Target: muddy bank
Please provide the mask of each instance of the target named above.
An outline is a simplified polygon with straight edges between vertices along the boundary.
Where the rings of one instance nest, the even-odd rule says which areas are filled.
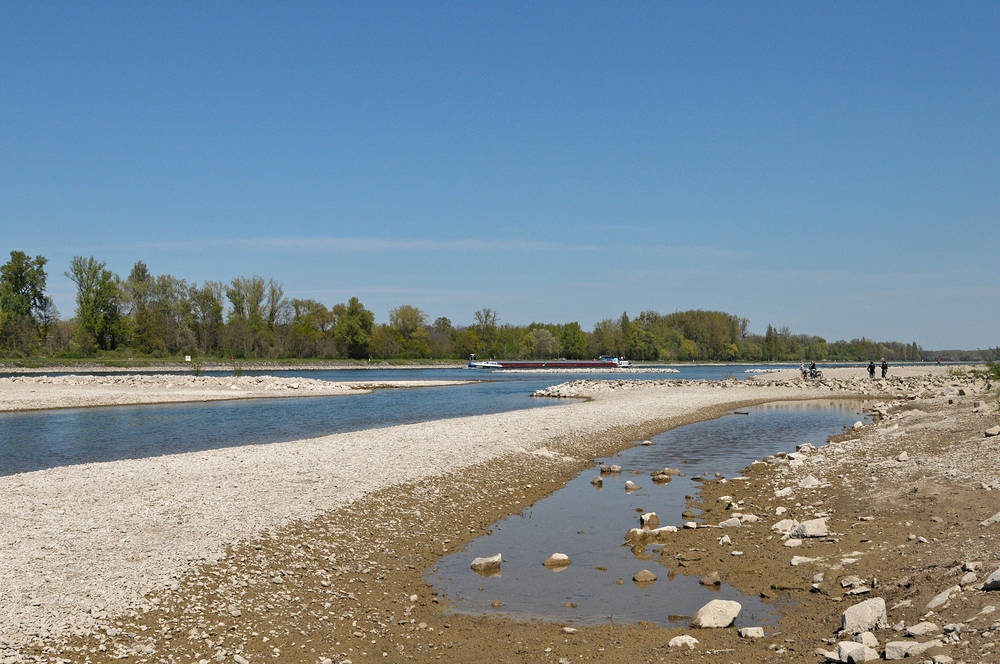
[[[491,524],[550,493],[595,458],[669,427],[721,414],[741,403],[831,395],[830,387],[624,384],[592,394],[594,400],[563,409],[521,412],[515,419],[463,418],[438,429],[412,430],[437,423],[381,430],[379,452],[391,454],[388,464],[352,465],[353,491],[312,502],[307,514],[290,514],[254,531],[218,533],[210,540],[227,548],[167,566],[164,576],[115,603],[90,595],[77,597],[75,624],[57,622],[69,614],[35,611],[49,616],[45,635],[22,609],[20,627],[2,636],[23,653],[102,661],[121,655],[148,661],[310,661],[382,658],[392,661],[530,661],[596,659],[603,661],[677,661],[689,656],[666,644],[684,632],[698,638],[697,653],[710,661],[821,661],[813,650],[830,647],[843,608],[872,594],[842,595],[861,586],[839,586],[836,565],[849,565],[892,605],[909,598],[915,615],[893,608],[889,618],[910,623],[926,613],[922,601],[955,574],[953,562],[967,556],[988,566],[997,562],[994,541],[977,523],[1000,509],[988,488],[1000,474],[988,464],[966,463],[949,475],[952,458],[973,459],[989,451],[982,427],[996,419],[995,400],[973,413],[972,397],[957,397],[957,380],[943,378],[921,384],[918,398],[909,399],[911,383],[886,390],[885,420],[854,432],[832,450],[748,469],[746,482],[692,484],[692,495],[704,497],[702,524],[716,526],[736,512],[758,516],[758,523],[739,528],[679,530],[650,564],[653,571],[702,575],[714,571],[745,593],[762,594],[788,612],[763,640],[745,641],[730,630],[692,630],[684,626],[610,625],[565,631],[561,625],[449,614],[447,600],[434,595],[421,577],[436,558],[483,534]],[[787,548],[770,526],[785,515],[801,518],[827,511],[832,536]],[[948,489],[950,510],[909,496],[916,477]],[[295,491],[321,481],[315,477],[287,484],[281,471],[272,478],[282,486],[261,501],[294,499]],[[131,560],[121,560],[107,571],[118,584],[138,576]],[[36,554],[21,562],[45,569],[52,560],[44,548],[14,545]],[[173,547],[198,534],[190,531],[157,541],[159,548]],[[122,531],[156,539],[155,530],[130,521]],[[209,507],[241,502],[225,490],[217,500],[194,500]],[[301,449],[314,467],[335,468],[335,463],[316,458],[317,449]],[[826,562],[791,567],[791,555],[820,558]],[[973,650],[984,646],[991,636],[962,636]],[[965,608],[989,596],[969,588]],[[181,491],[194,479],[189,470],[174,478]],[[914,463],[896,462],[900,443],[908,449]],[[819,488],[806,490],[797,485],[810,474]],[[406,454],[398,454],[403,430],[410,430]],[[349,443],[338,452],[364,456],[365,452]],[[427,439],[460,449],[452,457]],[[829,574],[813,593],[814,574]],[[854,555],[867,545],[873,555]],[[37,486],[31,504],[40,504]],[[190,504],[174,512],[190,514]],[[891,420],[895,414],[923,410]]]
[[[41,377],[19,376],[0,378],[0,412],[105,406],[198,402],[262,398],[278,398],[363,394],[379,389],[460,385],[466,381],[429,380],[415,381],[345,381],[336,382],[305,378],[293,378],[265,376],[218,377],[162,374],[145,375],[128,374],[94,376],[82,375],[48,376]]]

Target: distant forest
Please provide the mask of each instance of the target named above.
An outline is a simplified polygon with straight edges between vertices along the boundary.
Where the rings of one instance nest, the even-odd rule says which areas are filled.
[[[167,274],[154,275],[139,261],[123,279],[94,258],[74,257],[66,274],[77,286],[75,316],[63,320],[46,291],[46,258],[12,250],[9,261],[0,268],[0,354],[7,358],[174,358],[184,355],[208,358],[272,359],[372,359],[465,358],[474,353],[481,358],[588,358],[618,356],[637,361],[870,361],[885,357],[891,361],[920,361],[924,352],[916,343],[878,342],[865,339],[832,342],[768,325],[765,335],[749,333],[749,319],[722,312],[696,310],[663,314],[652,311],[601,320],[588,332],[578,322],[519,325],[504,324],[497,311],[486,307],[474,312],[472,325],[455,325],[445,316],[434,319],[417,307],[403,304],[389,311],[389,321],[381,322],[355,297],[331,307],[311,299],[288,299],[280,283],[260,276],[238,277],[227,283],[207,281],[199,285]]]

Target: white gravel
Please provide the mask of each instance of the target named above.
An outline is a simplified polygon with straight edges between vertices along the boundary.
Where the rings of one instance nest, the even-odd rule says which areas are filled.
[[[590,390],[591,401],[563,402],[555,407],[462,418],[333,435],[300,441],[56,468],[0,478],[4,508],[0,513],[0,643],[15,647],[31,636],[57,636],[91,629],[97,616],[113,617],[139,605],[146,590],[168,584],[189,566],[223,555],[226,544],[335,508],[372,491],[391,485],[447,473],[509,454],[512,470],[527,459],[524,454],[546,446],[571,455],[573,438],[601,435],[621,437],[622,427],[689,415],[705,407],[754,399],[829,397],[830,389],[748,384],[740,381],[721,382],[623,383],[614,389]],[[14,382],[0,382],[0,402],[6,403]],[[60,383],[34,385],[39,400]],[[100,391],[100,386],[77,385],[76,389]],[[131,391],[142,390],[140,381],[131,383]]]

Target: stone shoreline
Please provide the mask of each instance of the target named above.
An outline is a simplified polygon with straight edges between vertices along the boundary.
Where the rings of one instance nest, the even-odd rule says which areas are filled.
[[[622,381],[569,384],[559,396],[588,398],[561,408],[528,410],[344,434],[297,442],[47,470],[0,479],[8,508],[0,519],[0,641],[11,659],[53,648],[69,648],[66,653],[88,652],[92,662],[111,658],[112,652],[167,656],[215,651],[166,638],[118,640],[119,623],[153,626],[171,618],[157,607],[195,608],[184,588],[193,579],[201,579],[197,596],[204,595],[204,572],[223,565],[238,578],[261,550],[276,558],[292,534],[318,548],[326,539],[342,563],[364,549],[369,560],[378,548],[392,540],[398,556],[422,565],[433,560],[433,551],[419,549],[423,536],[399,527],[373,529],[376,523],[398,522],[399,515],[415,511],[429,536],[433,522],[451,530],[443,548],[459,546],[495,520],[548,493],[595,457],[658,431],[756,402],[858,395],[840,384],[766,380],[697,382]],[[943,373],[937,377],[898,378],[868,390],[890,400],[901,394],[903,404],[939,399],[952,380]],[[222,657],[260,658],[260,642],[248,633],[263,626],[248,605],[229,617],[243,638]],[[382,581],[419,585],[418,564],[394,567],[389,563]],[[494,628],[511,629],[510,621],[449,617],[451,624],[473,624],[481,639]],[[278,583],[254,589],[266,613],[282,609]],[[412,488],[433,485],[439,492],[449,482],[462,484],[461,494],[441,503]],[[379,507],[358,522],[345,507],[366,505],[380,495]],[[446,525],[454,509],[468,513],[468,531]],[[440,623],[439,606],[423,595],[423,609],[413,609]],[[357,604],[343,589],[332,603],[331,614]],[[497,474],[518,478],[517,493],[498,490]],[[347,659],[354,649],[336,653],[331,640],[326,657]],[[326,568],[331,583],[342,576],[322,561],[309,564]],[[466,640],[466,662],[473,651],[489,646]],[[703,645],[725,637],[697,635]],[[734,559],[733,575],[750,562]],[[326,622],[332,638],[348,639]],[[354,546],[340,539],[358,531]],[[379,639],[392,639],[392,630],[385,626]],[[337,534],[321,525],[341,522]],[[677,533],[682,537],[701,535],[699,529]],[[704,491],[709,501],[716,483],[707,484]],[[536,661],[541,651],[532,655],[516,661]]]

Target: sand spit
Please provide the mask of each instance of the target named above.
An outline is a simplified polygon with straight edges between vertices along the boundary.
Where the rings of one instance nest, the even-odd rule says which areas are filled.
[[[348,395],[368,393],[375,389],[460,385],[465,381],[428,380],[422,381],[357,381],[335,382],[313,379],[263,376],[219,377],[163,374],[134,374],[130,375],[71,375],[35,377],[19,376],[0,378],[0,412],[102,406],[194,402],[259,398]]]
[[[892,380],[851,391],[845,382],[757,381],[577,381],[554,391],[561,396],[590,398],[566,406],[408,425],[295,442],[54,469],[0,478],[0,490],[7,504],[0,520],[0,645],[10,660],[71,640],[77,660],[85,650],[95,662],[123,655],[189,661],[194,654],[256,660],[280,645],[287,653],[275,661],[357,660],[369,637],[396,660],[404,656],[386,642],[407,643],[406,657],[424,640],[423,660],[450,654],[444,661],[468,661],[506,641],[509,661],[536,661],[549,653],[560,627],[447,615],[426,594],[407,608],[400,624],[380,616],[420,586],[421,571],[439,555],[474,538],[493,521],[550,492],[593,457],[665,429],[752,402],[867,394],[886,399],[885,415],[925,403],[941,404],[971,382],[941,376]],[[646,626],[589,628],[565,654],[574,657],[607,647],[608,662],[654,656]],[[718,569],[736,586],[743,577],[767,583],[761,572],[776,564],[763,538],[739,543],[748,556],[719,558]],[[678,549],[717,547],[715,530],[682,531],[665,564]],[[766,475],[792,466],[754,466],[765,482],[752,482],[761,502],[786,478]],[[292,630],[313,591],[326,600],[323,616]],[[864,428],[851,454],[886,455],[881,437],[867,437]],[[703,646],[740,647],[739,639],[718,635],[697,634]],[[286,650],[315,628],[316,641],[308,654]],[[225,647],[209,623],[220,618],[233,623]],[[658,629],[653,650],[662,647],[678,630]],[[414,635],[414,618],[426,621],[439,631]],[[733,484],[707,483],[705,493],[734,492]],[[259,642],[265,620],[276,627],[267,645]],[[910,435],[919,435],[927,420],[914,418]],[[763,661],[775,650],[760,646],[763,655],[741,661]],[[985,481],[995,482],[989,470],[975,468]],[[245,598],[242,606],[222,602],[237,595]],[[454,627],[441,651],[442,630]],[[845,487],[849,501],[857,491],[857,484]],[[900,443],[893,433],[893,456]]]
[[[595,392],[596,399],[549,409],[533,409],[334,435],[309,440],[50,469],[0,478],[0,487],[7,507],[0,514],[0,638],[17,643],[32,635],[60,635],[94,627],[93,611],[114,617],[135,606],[146,591],[170,582],[193,563],[219,557],[226,545],[298,519],[307,519],[381,488],[455,471],[504,456],[516,467],[537,449],[575,438],[616,437],[615,432],[635,425],[679,417],[713,405],[800,396],[800,390],[784,387],[707,384],[647,386],[638,381],[614,392]],[[564,442],[561,447],[571,454],[573,445]]]

